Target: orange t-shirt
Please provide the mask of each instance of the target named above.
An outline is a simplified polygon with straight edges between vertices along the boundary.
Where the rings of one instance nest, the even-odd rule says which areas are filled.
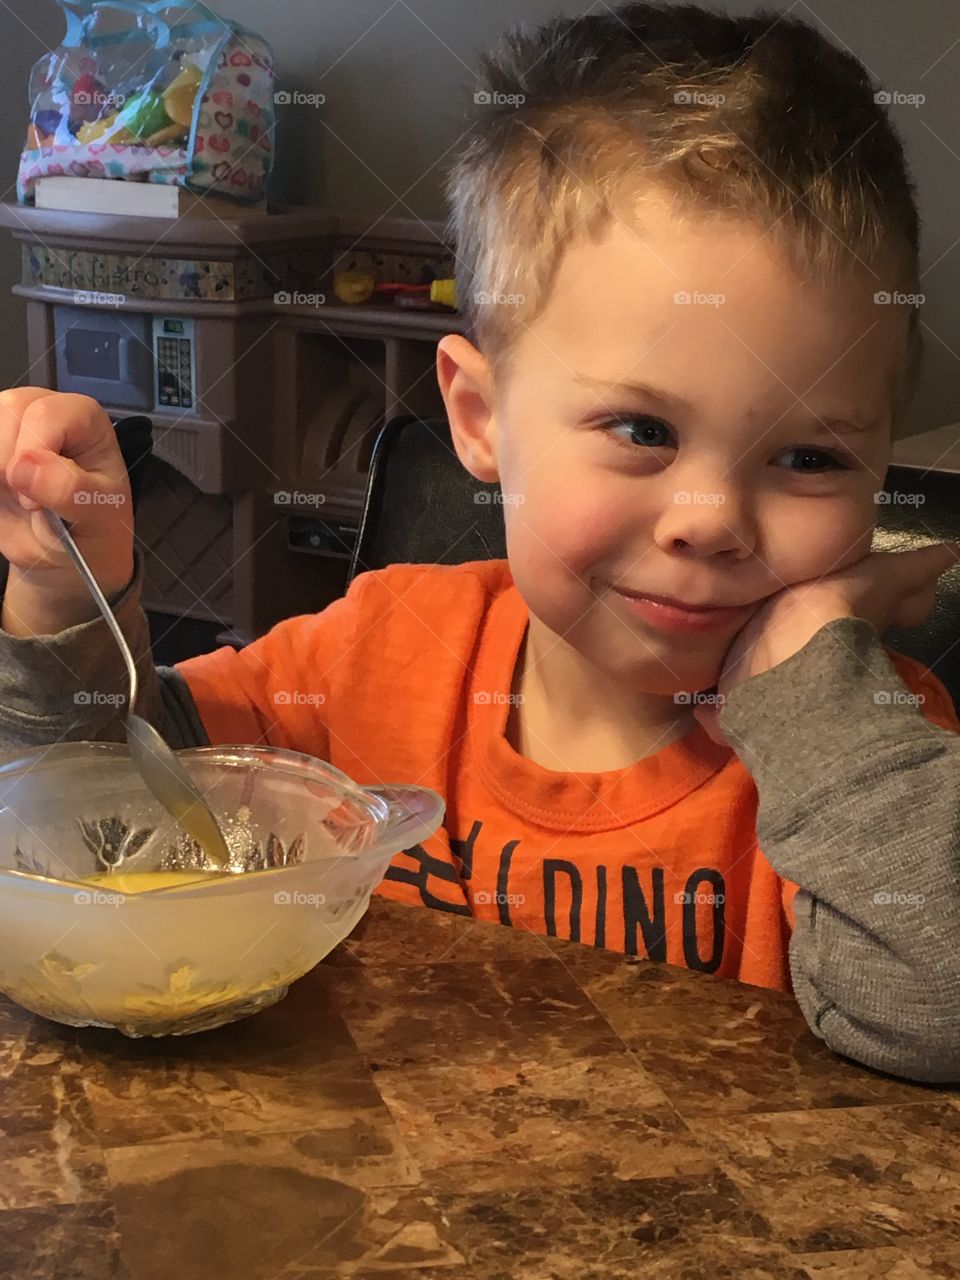
[[[756,843],[757,790],[748,771],[731,748],[714,744],[702,728],[621,770],[557,773],[517,754],[504,737],[513,672],[529,615],[504,559],[452,566],[396,565],[357,576],[344,596],[319,613],[288,618],[241,652],[228,647],[179,663],[211,743],[263,743],[302,751],[326,760],[361,784],[408,783],[434,788],[447,802],[442,828],[422,843],[395,855],[378,894],[786,991],[792,990],[787,959],[796,885],[775,873]],[[917,661],[886,649],[907,688],[924,694],[923,713],[935,724],[960,732],[952,701],[939,680]]]

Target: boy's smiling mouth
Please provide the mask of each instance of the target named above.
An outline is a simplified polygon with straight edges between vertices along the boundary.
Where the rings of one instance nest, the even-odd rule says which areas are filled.
[[[672,631],[706,631],[719,630],[745,619],[747,615],[755,606],[756,601],[737,605],[724,605],[708,603],[691,604],[671,597],[637,592],[622,587],[612,586],[612,590],[626,602],[629,608],[646,622],[663,630]]]
[[[755,602],[733,603],[714,601],[693,602],[663,594],[637,591],[616,585],[613,589],[630,598],[641,598],[690,612],[703,612],[738,611],[749,607]]]

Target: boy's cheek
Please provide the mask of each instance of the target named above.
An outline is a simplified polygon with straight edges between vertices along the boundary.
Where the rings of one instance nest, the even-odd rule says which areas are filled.
[[[578,486],[573,479],[547,487],[531,484],[511,502],[503,503],[511,556],[523,554],[549,573],[565,570],[580,576],[590,576],[605,565],[616,565],[610,576],[629,567],[624,557],[624,530],[611,505],[598,500],[587,485]]]
[[[805,501],[791,508],[789,515],[779,519],[772,515],[766,530],[766,542],[770,550],[769,561],[777,570],[777,581],[787,586],[824,577],[860,560],[870,552],[873,537],[875,510],[871,500],[869,507],[851,498],[845,500]]]
[[[767,564],[770,570],[769,594],[833,573],[863,558],[871,550],[872,526],[865,528],[863,520],[852,518],[837,520],[836,513],[825,510],[820,514],[810,510],[803,512],[803,518],[778,524],[768,540]]]

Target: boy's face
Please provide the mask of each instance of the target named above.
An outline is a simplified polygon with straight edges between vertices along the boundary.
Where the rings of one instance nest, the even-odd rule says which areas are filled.
[[[475,381],[458,381],[453,365],[476,372],[485,388],[489,365],[462,339],[473,363],[441,360],[441,379],[460,458],[480,479],[501,481],[511,573],[532,614],[604,673],[648,694],[703,689],[716,682],[725,650],[760,602],[790,584],[825,575],[867,554],[889,456],[894,374],[907,342],[906,308],[874,303],[874,293],[892,286],[866,272],[823,291],[793,275],[770,238],[746,223],[679,221],[665,209],[646,212],[641,233],[614,222],[600,243],[575,242],[563,257],[548,304],[517,341],[508,380],[496,395],[455,395]],[[702,604],[749,604],[750,610],[709,631],[665,631],[640,615],[621,589]],[[863,433],[843,428],[850,420],[873,427]],[[649,390],[615,389],[628,382],[645,384]]]

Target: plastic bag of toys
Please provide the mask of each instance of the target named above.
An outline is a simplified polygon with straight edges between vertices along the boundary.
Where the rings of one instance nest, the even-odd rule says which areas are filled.
[[[32,203],[37,179],[52,175],[179,184],[196,193],[249,202],[262,201],[273,161],[274,111],[272,51],[261,37],[219,17],[203,3],[171,5],[168,0],[59,0],[67,23],[62,44],[41,58],[32,68],[29,87],[30,117],[18,175],[19,202]]]

